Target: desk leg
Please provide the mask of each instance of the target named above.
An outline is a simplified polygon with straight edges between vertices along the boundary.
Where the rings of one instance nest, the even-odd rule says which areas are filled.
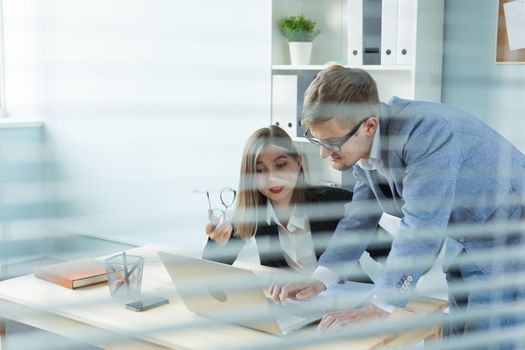
[[[442,326],[438,326],[434,328],[432,333],[429,337],[425,338],[424,342],[433,342],[431,343],[441,342],[443,339],[443,328]]]
[[[5,350],[6,348],[5,342],[6,334],[5,320],[0,314],[0,350],[4,349]],[[1,304],[2,302],[0,300],[0,311],[1,309]]]

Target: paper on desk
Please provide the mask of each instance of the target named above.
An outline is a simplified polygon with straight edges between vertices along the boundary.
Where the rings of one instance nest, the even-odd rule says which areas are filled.
[[[504,4],[504,12],[507,31],[507,35],[509,44],[509,48],[511,51],[520,49],[525,48],[525,0],[516,0]]]

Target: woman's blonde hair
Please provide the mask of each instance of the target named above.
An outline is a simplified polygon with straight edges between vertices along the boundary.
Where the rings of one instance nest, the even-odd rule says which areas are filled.
[[[243,152],[240,173],[240,177],[236,207],[236,213],[233,221],[236,235],[242,238],[247,239],[253,236],[257,229],[259,223],[263,222],[266,218],[259,213],[264,211],[268,199],[258,191],[256,175],[257,171],[257,159],[264,150],[271,146],[277,146],[286,149],[291,157],[299,163],[299,175],[292,195],[291,204],[300,204],[305,202],[305,179],[302,156],[298,152],[291,138],[284,130],[277,126],[273,125],[272,126],[259,129],[252,134],[246,142]]]

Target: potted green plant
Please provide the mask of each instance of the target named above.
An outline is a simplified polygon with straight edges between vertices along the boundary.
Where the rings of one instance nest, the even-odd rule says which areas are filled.
[[[289,43],[291,63],[293,65],[306,65],[310,64],[310,60],[312,47],[312,43],[316,36],[320,34],[320,30],[316,29],[316,22],[302,15],[286,17],[281,19],[279,26],[282,34],[288,39]]]

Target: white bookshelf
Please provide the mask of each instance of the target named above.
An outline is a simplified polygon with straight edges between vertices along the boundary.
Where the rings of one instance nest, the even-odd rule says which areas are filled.
[[[279,74],[279,72],[292,71],[308,70],[315,71],[319,71],[327,67],[332,63],[324,65],[290,65],[282,64],[272,65],[272,70],[274,74]],[[413,66],[409,65],[363,65],[359,66],[354,66],[351,68],[358,68],[363,69],[369,71],[409,71],[413,70]]]
[[[302,141],[302,130],[297,127],[304,91],[317,72],[334,63],[348,66],[348,4],[348,0],[272,0],[271,30],[272,90],[272,123],[277,123],[287,130],[296,141]],[[403,0],[413,2],[413,22],[410,26],[412,58],[408,64],[383,65],[373,64],[353,65],[352,68],[360,68],[368,71],[377,82],[381,101],[386,101],[393,96],[405,98],[441,102],[441,79],[444,12],[444,0]],[[313,41],[311,65],[290,65],[289,52],[287,40],[281,34],[278,25],[281,18],[301,14],[315,21],[322,33]],[[324,168],[320,173],[321,178],[312,175],[312,181],[322,180],[333,181],[337,176],[328,175]],[[290,80],[280,78],[284,76],[297,76],[297,88],[290,92]],[[307,158],[320,156],[312,149],[308,149]],[[286,81],[287,87],[277,86],[279,81]],[[309,163],[319,166],[318,160],[312,159]],[[287,101],[285,109],[277,104]],[[330,167],[329,163],[321,162],[323,166]],[[280,115],[284,110],[287,115]]]

